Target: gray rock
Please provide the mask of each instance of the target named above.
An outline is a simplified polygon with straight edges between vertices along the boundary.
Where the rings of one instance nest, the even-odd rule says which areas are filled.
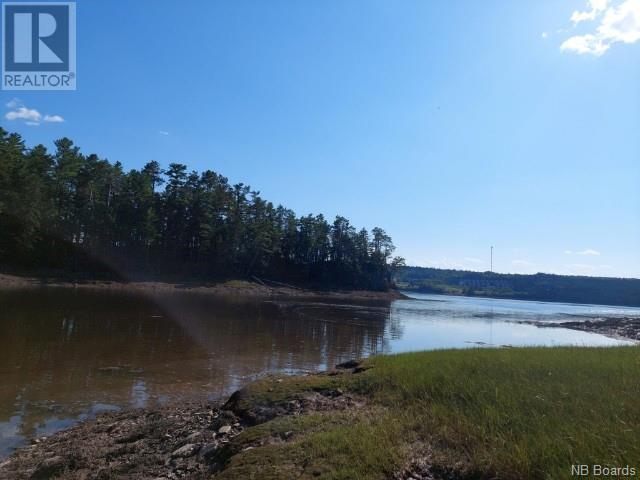
[[[200,448],[200,445],[191,443],[189,443],[174,451],[171,455],[172,458],[184,458],[189,457],[197,453]]]
[[[233,428],[229,425],[225,425],[221,427],[220,427],[217,432],[220,434],[228,434],[232,429]]]
[[[210,444],[205,444],[200,450],[198,454],[199,456],[200,457],[207,461],[214,457],[215,454],[217,450],[217,445],[212,443]]]

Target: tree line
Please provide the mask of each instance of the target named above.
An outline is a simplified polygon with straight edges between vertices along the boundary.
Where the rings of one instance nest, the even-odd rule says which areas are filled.
[[[171,163],[166,170],[153,160],[142,168],[126,171],[120,162],[112,163],[93,154],[85,155],[68,137],[55,141],[55,151],[51,153],[42,144],[28,149],[20,135],[0,129],[0,269],[49,269],[85,275],[116,275],[134,277],[169,275],[208,279],[266,277],[317,286],[384,289],[390,285],[393,269],[404,263],[400,257],[392,258],[394,244],[382,228],[356,229],[346,217],[338,216],[330,223],[321,215],[298,216],[291,210],[263,199],[259,192],[242,183],[230,184],[227,178],[211,170],[199,173],[180,163]]]
[[[398,268],[394,275],[397,285],[403,289],[429,293],[520,299],[527,300],[633,306],[640,306],[640,279],[578,276],[570,276],[539,273],[531,275],[517,274],[504,274],[492,272],[481,272],[415,267]]]

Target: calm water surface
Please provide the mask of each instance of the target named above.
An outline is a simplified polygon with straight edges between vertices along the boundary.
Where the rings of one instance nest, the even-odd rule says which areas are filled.
[[[48,435],[107,409],[160,404],[175,399],[220,398],[264,372],[295,372],[322,369],[348,359],[375,354],[423,349],[476,347],[480,345],[613,345],[627,343],[594,334],[558,328],[542,328],[517,322],[552,322],[608,316],[640,315],[640,309],[426,295],[390,303],[342,304],[294,300],[254,301],[243,299],[214,299],[194,294],[168,294],[144,297],[113,292],[70,291],[49,289],[0,293],[0,459],[34,436]]]

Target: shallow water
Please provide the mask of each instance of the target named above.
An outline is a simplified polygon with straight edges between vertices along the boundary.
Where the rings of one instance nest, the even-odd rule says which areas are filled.
[[[145,297],[114,292],[52,289],[0,293],[0,458],[32,437],[47,435],[106,410],[132,406],[148,406],[176,399],[219,399],[264,372],[296,372],[322,369],[353,357],[421,349],[476,347],[486,345],[613,345],[627,343],[590,333],[558,328],[539,328],[518,321],[548,322],[605,316],[640,315],[640,309],[426,295],[413,295],[415,299],[361,304],[309,302],[296,299],[271,301],[211,298],[195,294],[168,294]]]

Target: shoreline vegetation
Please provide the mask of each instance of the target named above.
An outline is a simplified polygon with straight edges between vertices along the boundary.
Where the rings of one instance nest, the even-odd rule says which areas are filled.
[[[90,289],[134,292],[142,294],[190,292],[202,294],[254,298],[288,297],[288,298],[353,301],[389,301],[409,298],[397,290],[390,289],[385,291],[363,290],[321,290],[304,288],[266,280],[256,279],[258,281],[232,280],[217,282],[187,281],[183,282],[151,281],[133,281],[129,282],[105,280],[72,280],[68,278],[22,276],[5,274],[0,274],[0,291],[5,290],[31,288],[45,288]]]
[[[223,404],[188,404],[107,413],[18,450],[0,465],[0,479],[57,478],[71,479],[134,478],[147,479],[164,478],[277,479],[288,478],[432,480],[484,478],[522,479],[571,478],[571,465],[581,464],[636,468],[640,452],[640,398],[637,385],[640,374],[640,350],[636,347],[587,348],[581,347],[448,350],[391,355],[347,362],[332,370],[303,376],[267,376],[238,390]]]
[[[531,275],[519,274],[509,274],[406,266],[396,269],[394,277],[396,285],[403,290],[425,293],[536,301],[640,307],[640,279],[559,275],[539,273]]]

